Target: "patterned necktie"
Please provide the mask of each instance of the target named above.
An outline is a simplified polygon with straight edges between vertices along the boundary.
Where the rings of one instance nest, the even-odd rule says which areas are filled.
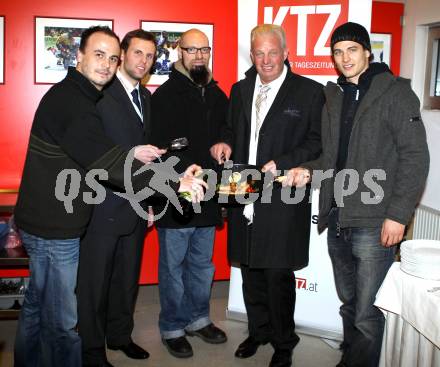
[[[270,86],[266,85],[261,85],[257,96],[255,102],[256,120],[255,139],[256,141],[259,134],[259,131],[263,122],[263,113],[267,98],[267,94],[270,89]]]
[[[138,108],[142,116],[142,110],[141,105],[139,100],[139,96],[138,89],[136,88],[131,92],[132,98],[132,99],[135,104]]]

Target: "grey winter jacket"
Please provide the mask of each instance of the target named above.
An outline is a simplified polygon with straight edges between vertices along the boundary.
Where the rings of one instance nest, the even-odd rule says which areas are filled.
[[[359,184],[354,193],[346,192],[341,201],[341,190],[343,186],[340,180],[334,178],[338,151],[340,123],[340,116],[343,99],[342,88],[330,81],[325,88],[326,101],[322,115],[322,143],[323,151],[319,159],[301,165],[314,171],[312,184],[319,187],[318,177],[321,173],[315,170],[330,170],[327,174],[333,173],[332,178],[324,179],[320,185],[319,220],[318,228],[321,232],[328,224],[328,215],[332,207],[333,198],[336,192],[336,202],[339,208],[339,220],[341,227],[378,227],[387,218],[406,225],[409,221],[416,205],[423,190],[429,167],[429,155],[424,126],[421,118],[419,100],[412,90],[407,80],[385,72],[374,76],[370,87],[357,109],[350,138],[346,168],[356,170],[358,174]],[[356,174],[352,172],[350,176],[351,184],[356,186]],[[342,170],[337,177],[342,176],[346,171]],[[378,169],[382,171],[368,171]]]

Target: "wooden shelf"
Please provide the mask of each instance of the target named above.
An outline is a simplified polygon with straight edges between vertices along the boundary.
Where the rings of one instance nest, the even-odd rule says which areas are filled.
[[[20,311],[21,310],[14,310],[9,309],[5,310],[0,310],[0,320],[13,320],[18,318]]]
[[[3,242],[7,240],[5,235],[0,240],[0,269],[15,269],[28,269],[29,259],[27,254],[22,246],[16,248],[8,249],[2,248]],[[0,189],[0,214],[5,214],[9,215],[13,213],[16,202],[17,201],[18,191],[14,189]],[[0,320],[12,320],[18,318],[20,310],[18,309],[5,309],[0,311]],[[22,299],[24,295],[3,295],[2,298],[9,298]]]
[[[15,294],[0,294],[0,300],[3,299],[20,299],[24,298],[24,294],[20,294],[19,293]],[[3,279],[5,279],[4,277]]]
[[[7,249],[3,248],[0,252],[0,268],[17,267],[28,266],[29,260],[28,256],[26,252],[22,246],[15,248],[11,249]],[[4,241],[6,236],[2,240]]]
[[[18,194],[17,190],[13,189],[0,189],[0,213],[13,213],[15,205],[17,200]]]

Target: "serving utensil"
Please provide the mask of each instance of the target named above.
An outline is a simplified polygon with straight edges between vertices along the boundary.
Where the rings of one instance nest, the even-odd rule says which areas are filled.
[[[185,137],[181,137],[179,138],[174,139],[163,149],[167,149],[169,151],[177,151],[182,150],[188,147],[189,145],[189,140]]]

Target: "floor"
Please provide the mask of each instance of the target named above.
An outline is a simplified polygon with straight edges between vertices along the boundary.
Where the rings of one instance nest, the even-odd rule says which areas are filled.
[[[247,337],[247,324],[245,323],[226,319],[226,311],[229,282],[214,282],[211,304],[211,317],[216,325],[223,329],[228,334],[228,340],[225,344],[213,345],[205,343],[198,338],[188,338],[193,347],[194,356],[187,359],[179,359],[170,355],[162,344],[157,325],[158,314],[160,309],[158,295],[157,286],[141,286],[135,316],[135,329],[133,335],[134,341],[149,351],[151,358],[142,361],[130,360],[119,351],[108,351],[108,359],[116,367],[150,367],[227,367],[231,366],[238,367],[267,367],[273,352],[271,345],[261,346],[256,355],[248,359],[241,360],[234,357],[234,353],[239,343]],[[336,365],[340,358],[340,352],[320,338],[300,334],[301,341],[294,351],[293,366],[300,367],[331,367]],[[0,321],[0,367],[13,367],[13,342],[17,321]]]

